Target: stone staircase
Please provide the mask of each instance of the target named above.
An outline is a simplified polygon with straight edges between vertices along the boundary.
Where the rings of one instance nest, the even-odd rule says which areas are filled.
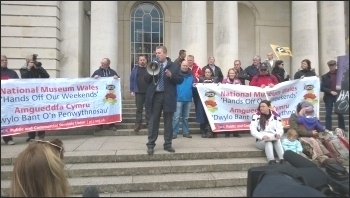
[[[123,104],[123,121],[117,125],[117,132],[107,130],[94,135],[94,127],[87,127],[47,133],[47,136],[56,136],[62,139],[68,149],[65,155],[66,169],[73,196],[81,196],[85,188],[90,185],[97,186],[102,196],[122,197],[151,196],[155,197],[172,196],[206,197],[211,196],[220,196],[224,197],[233,196],[239,197],[246,196],[247,170],[252,167],[266,165],[266,159],[263,151],[255,149],[253,145],[254,140],[246,130],[242,138],[223,138],[224,134],[220,134],[214,139],[201,138],[199,134],[199,126],[195,121],[195,115],[193,106],[190,115],[190,132],[194,135],[192,139],[180,137],[172,142],[177,153],[169,153],[161,149],[163,136],[158,138],[154,156],[148,156],[146,152],[147,129],[142,129],[138,133],[134,133],[135,106],[133,100],[125,100]],[[17,154],[24,149],[26,144],[22,143],[22,145],[2,146],[1,163],[1,189],[6,195],[9,189],[13,163],[16,157],[16,153],[3,153],[3,148],[12,149],[18,146]],[[324,123],[324,108],[321,104],[320,118]],[[16,142],[22,138],[24,142],[26,134],[14,138]],[[163,134],[163,120],[161,119],[160,128],[160,134]],[[349,124],[349,116],[345,115],[347,128]],[[332,126],[336,126],[336,117],[334,117]],[[81,150],[82,146],[89,151]]]

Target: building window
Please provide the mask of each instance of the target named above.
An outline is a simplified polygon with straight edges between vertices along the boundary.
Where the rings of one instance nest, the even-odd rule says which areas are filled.
[[[156,5],[152,3],[141,3],[136,6],[133,10],[131,14],[131,70],[138,61],[138,55],[143,54],[147,55],[148,61],[152,60],[153,53],[155,50],[156,46],[163,45],[163,33],[164,35],[163,26],[163,14],[161,9]]]

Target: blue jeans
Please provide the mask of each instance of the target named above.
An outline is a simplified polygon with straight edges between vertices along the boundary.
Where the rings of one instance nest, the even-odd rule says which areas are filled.
[[[332,116],[333,108],[334,104],[336,101],[337,96],[328,96],[324,98],[324,100],[326,111],[325,122],[326,120],[326,129],[333,131],[332,124]],[[338,127],[344,130],[345,130],[344,116],[341,114],[337,114],[338,116]]]
[[[182,127],[183,135],[188,134],[189,134],[188,117],[189,117],[190,109],[192,101],[187,101],[189,102],[177,102],[177,107],[173,117],[173,136],[178,134],[179,131],[180,119],[182,123]]]

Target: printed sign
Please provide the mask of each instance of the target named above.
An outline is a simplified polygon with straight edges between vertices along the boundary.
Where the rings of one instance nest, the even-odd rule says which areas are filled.
[[[1,136],[13,135],[32,131],[45,130],[54,130],[113,123],[122,121],[120,81],[112,77],[95,79],[93,78],[84,78],[70,79],[66,78],[46,79],[17,79],[1,80]]]
[[[335,103],[335,111],[336,113],[345,114],[349,114],[349,55],[344,55],[346,56],[338,56],[337,61],[337,87],[338,91],[340,89],[337,99]]]
[[[319,104],[320,100],[319,96],[320,92],[320,83],[319,78],[314,76],[296,80],[283,82],[276,85],[272,88],[268,87],[264,88],[243,85],[221,84],[208,84],[198,83],[196,86],[210,124],[212,130],[216,132],[221,131],[234,131],[249,130],[250,122],[253,114],[257,111],[259,103],[263,100],[267,99],[271,101],[276,110],[280,115],[283,121],[283,125],[287,126],[290,115],[296,112],[296,107],[299,102],[308,101],[314,104],[314,110],[318,114],[314,116],[319,116]]]

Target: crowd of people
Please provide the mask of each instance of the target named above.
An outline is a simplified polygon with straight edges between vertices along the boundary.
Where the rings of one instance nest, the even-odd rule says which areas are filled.
[[[267,86],[272,87],[277,84],[291,79],[284,68],[284,61],[274,59],[272,53],[268,53],[266,61],[262,61],[259,55],[254,56],[252,60],[252,64],[243,69],[240,60],[234,60],[233,67],[223,72],[219,66],[215,64],[215,58],[212,56],[208,57],[208,64],[202,67],[198,66],[193,55],[186,55],[186,50],[180,50],[179,55],[173,63],[167,54],[167,50],[165,46],[158,46],[155,51],[155,58],[159,67],[159,72],[155,75],[149,73],[146,68],[149,63],[146,55],[139,55],[138,60],[138,64],[132,69],[130,77],[130,94],[135,97],[136,115],[134,131],[137,132],[142,129],[148,128],[148,141],[147,146],[149,154],[153,154],[153,150],[159,131],[160,117],[163,112],[164,126],[164,149],[170,152],[175,152],[171,145],[172,139],[176,139],[181,130],[185,138],[192,138],[191,132],[188,124],[188,120],[192,102],[194,103],[196,115],[196,121],[199,125],[200,133],[202,138],[216,138],[218,133],[212,131],[195,85],[198,83],[221,83],[225,84],[257,86],[263,88]],[[332,130],[332,124],[331,119],[333,106],[336,100],[338,92],[335,87],[336,81],[336,61],[332,60],[327,63],[330,70],[321,77],[321,91],[325,93],[323,98],[326,105],[326,124],[325,129]],[[27,56],[25,64],[20,70],[21,78],[49,78],[47,71],[43,68],[42,63],[36,60],[36,54]],[[111,61],[107,58],[103,58],[101,62],[101,66],[90,76],[96,78],[103,77],[109,77],[120,78],[116,71],[110,68]],[[310,60],[306,59],[301,61],[300,69],[294,75],[294,79],[297,79],[316,75],[311,66]],[[15,71],[7,67],[7,56],[1,55],[1,79],[20,78]],[[341,114],[338,114],[338,127],[345,130],[344,118]],[[10,145],[14,144],[13,137],[9,136],[3,136],[5,143]],[[241,137],[238,131],[225,131],[225,137],[229,137],[231,133],[236,137]],[[36,138],[36,132],[29,132],[27,142]],[[37,134],[40,140],[43,140],[45,136],[45,131],[38,131]],[[118,126],[114,124],[109,124],[108,129],[116,131]],[[98,125],[95,131],[99,132],[103,130],[103,125]],[[145,118],[142,117],[145,110]],[[180,131],[180,122],[182,126]]]
[[[211,56],[208,60],[208,64],[202,68],[196,64],[193,54],[186,56],[186,50],[181,50],[177,59],[173,63],[167,55],[167,48],[163,46],[157,46],[155,53],[159,70],[156,75],[151,75],[147,70],[148,61],[146,55],[139,55],[137,64],[132,70],[130,77],[130,94],[135,97],[136,115],[134,131],[138,131],[144,128],[148,128],[147,154],[153,156],[159,132],[160,119],[162,114],[164,123],[164,150],[173,153],[172,140],[177,138],[180,131],[180,121],[182,125],[182,131],[183,137],[192,138],[188,123],[190,109],[193,101],[195,106],[196,120],[199,124],[200,133],[202,138],[217,138],[217,133],[212,131],[208,119],[196,88],[196,83],[219,83],[237,85],[245,85],[247,80],[250,86],[271,87],[279,83],[290,80],[290,76],[285,72],[283,60],[274,60],[272,53],[267,54],[268,59],[262,63],[259,55],[253,56],[253,64],[243,69],[240,60],[235,60],[233,67],[228,70],[225,77],[219,66],[215,65],[215,58]],[[286,163],[283,157],[284,151],[290,150],[316,162],[321,166],[338,162],[328,155],[329,151],[320,143],[318,133],[333,130],[331,118],[335,101],[339,92],[335,89],[336,79],[336,61],[331,60],[327,63],[330,71],[321,76],[321,90],[324,94],[324,101],[326,105],[326,126],[321,125],[313,110],[313,105],[306,101],[300,102],[296,108],[296,113],[291,115],[289,119],[290,128],[285,137],[281,117],[268,99],[260,102],[250,124],[250,133],[255,139],[255,147],[265,151],[268,164]],[[29,132],[27,140],[29,144],[27,148],[19,154],[14,164],[10,195],[24,197],[46,197],[50,196],[65,197],[70,195],[70,187],[64,171],[64,151],[63,142],[58,139],[45,142],[45,131],[37,131],[39,139],[35,139],[36,132]],[[26,58],[25,64],[20,70],[21,78],[49,78],[50,76],[41,63],[36,60],[36,55],[31,55]],[[107,57],[101,60],[101,66],[90,76],[96,78],[103,77],[110,77],[119,78],[117,72],[109,67],[111,62]],[[15,70],[9,69],[6,55],[1,55],[1,80],[20,78]],[[301,63],[301,69],[294,74],[294,79],[302,78],[316,75],[309,60],[305,59]],[[338,127],[345,130],[344,117],[338,113]],[[15,144],[12,136],[3,136],[5,143],[11,145]],[[307,142],[310,148],[306,148],[300,143],[299,138]],[[111,124],[107,127],[112,130],[116,130],[116,124]],[[103,130],[103,125],[98,125],[96,132]],[[239,132],[232,132],[234,136],[240,138]],[[227,130],[224,137],[229,137],[231,132]],[[145,107],[145,119],[142,118]],[[277,153],[278,161],[274,157]]]

